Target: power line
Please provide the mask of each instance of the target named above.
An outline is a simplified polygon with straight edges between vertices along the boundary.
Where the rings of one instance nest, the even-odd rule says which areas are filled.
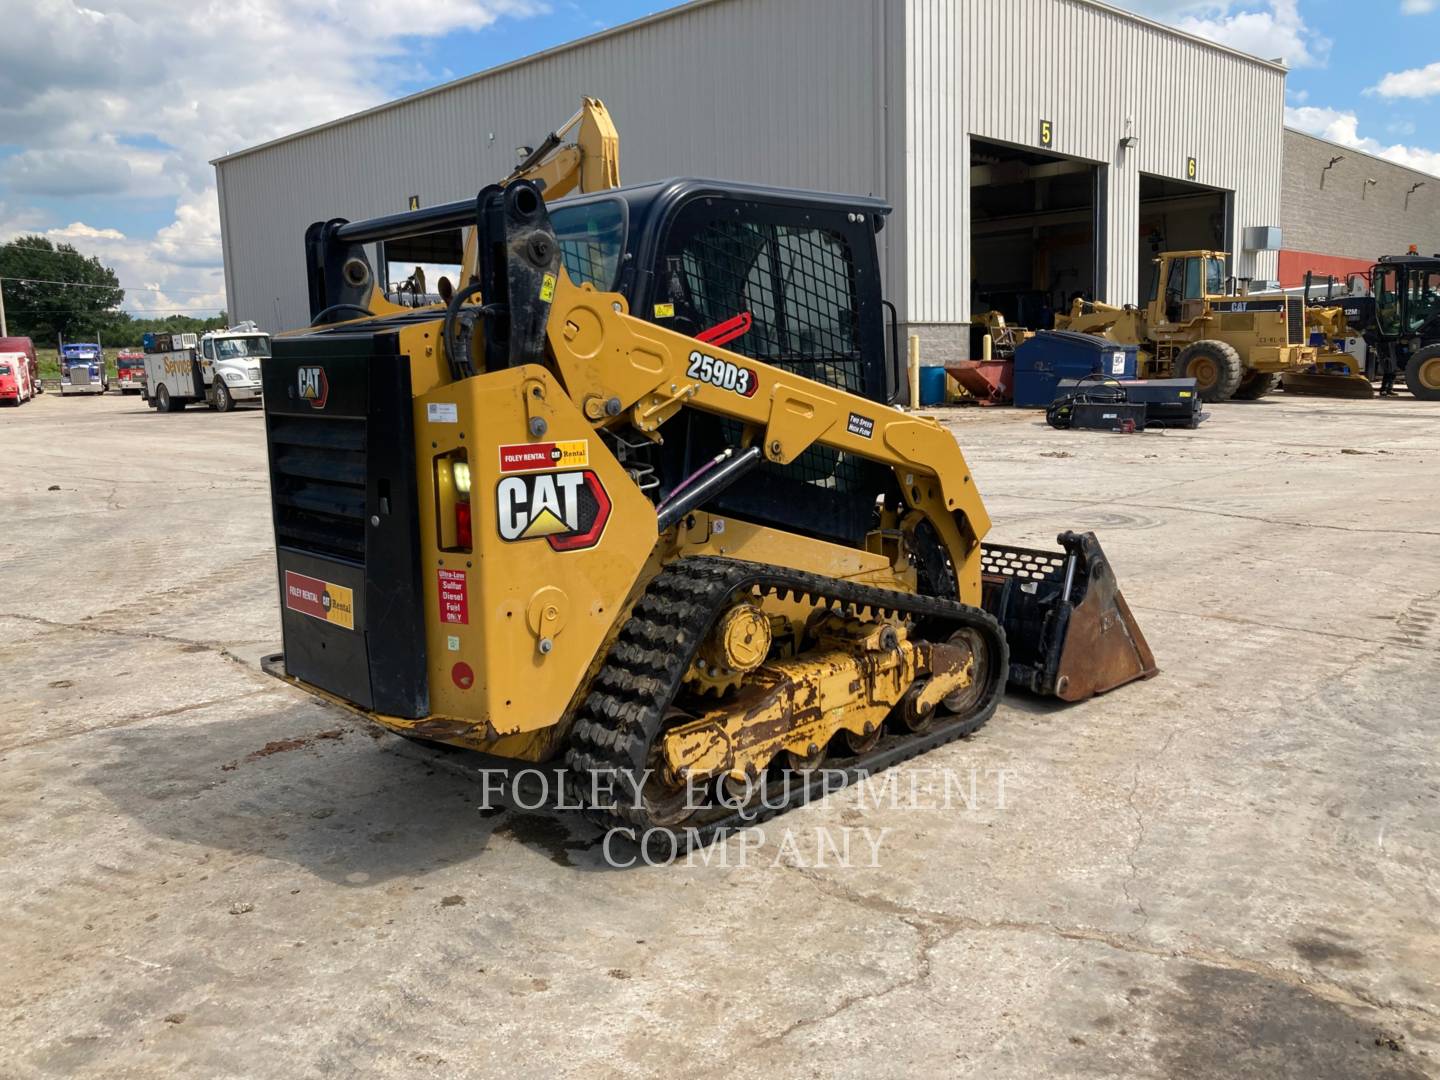
[[[215,290],[196,290],[174,289],[155,286],[142,286],[108,285],[40,279],[29,277],[0,277],[0,281],[39,284],[98,289],[133,291],[146,291],[169,294],[202,295],[210,295]]]
[[[61,251],[56,248],[47,248],[30,245],[23,245],[15,241],[0,242],[0,247],[10,247],[20,250],[33,251],[47,254],[85,258],[98,258],[98,256],[86,256],[77,250]],[[187,240],[184,246],[202,246],[223,249],[223,243],[215,241]],[[99,238],[104,241],[115,242],[112,238]],[[68,244],[73,248],[69,241],[58,241],[58,243]]]
[[[161,307],[155,308],[128,308],[111,311],[86,313],[91,316],[127,314],[139,312],[152,313],[160,312],[178,314],[188,314],[202,312],[216,313],[219,309],[218,304],[209,306],[184,308]],[[7,315],[23,314],[28,315],[48,315],[55,314],[54,309],[15,309],[6,307]]]

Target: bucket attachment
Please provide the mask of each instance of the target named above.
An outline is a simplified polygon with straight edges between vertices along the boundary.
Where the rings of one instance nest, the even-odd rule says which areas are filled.
[[[993,405],[1008,404],[1013,400],[1012,387],[1013,383],[1014,363],[1011,359],[984,361],[969,360],[952,362],[945,365],[946,372],[981,405]]]
[[[1024,689],[1074,702],[1157,673],[1154,657],[1120,591],[1107,560],[1094,533],[1063,532],[1058,536],[1063,552],[1041,551],[983,544],[982,577],[984,606],[1004,626],[1010,649],[1009,682]]]

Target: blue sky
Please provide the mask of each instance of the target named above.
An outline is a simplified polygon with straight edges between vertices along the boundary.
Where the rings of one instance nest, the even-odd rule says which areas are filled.
[[[210,158],[596,32],[670,6],[655,0],[449,0],[442,4],[408,5],[382,0],[252,0],[0,0],[0,223],[0,242],[22,232],[41,232],[98,254],[118,270],[134,311],[216,311],[224,305],[217,206]],[[1283,57],[1290,66],[1287,122],[1315,134],[1440,175],[1440,0],[1119,0],[1118,5],[1260,56]],[[1197,91],[1197,106],[1244,113],[1245,104],[1216,93],[1208,102]]]

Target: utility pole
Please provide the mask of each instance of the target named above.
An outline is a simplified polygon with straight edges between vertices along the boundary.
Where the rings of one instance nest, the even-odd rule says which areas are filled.
[[[4,306],[3,287],[3,278],[0,278],[0,339],[8,336]]]

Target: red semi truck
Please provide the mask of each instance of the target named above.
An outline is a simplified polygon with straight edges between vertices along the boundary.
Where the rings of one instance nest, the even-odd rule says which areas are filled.
[[[34,397],[40,391],[36,353],[29,337],[0,337],[0,404],[20,405]]]

